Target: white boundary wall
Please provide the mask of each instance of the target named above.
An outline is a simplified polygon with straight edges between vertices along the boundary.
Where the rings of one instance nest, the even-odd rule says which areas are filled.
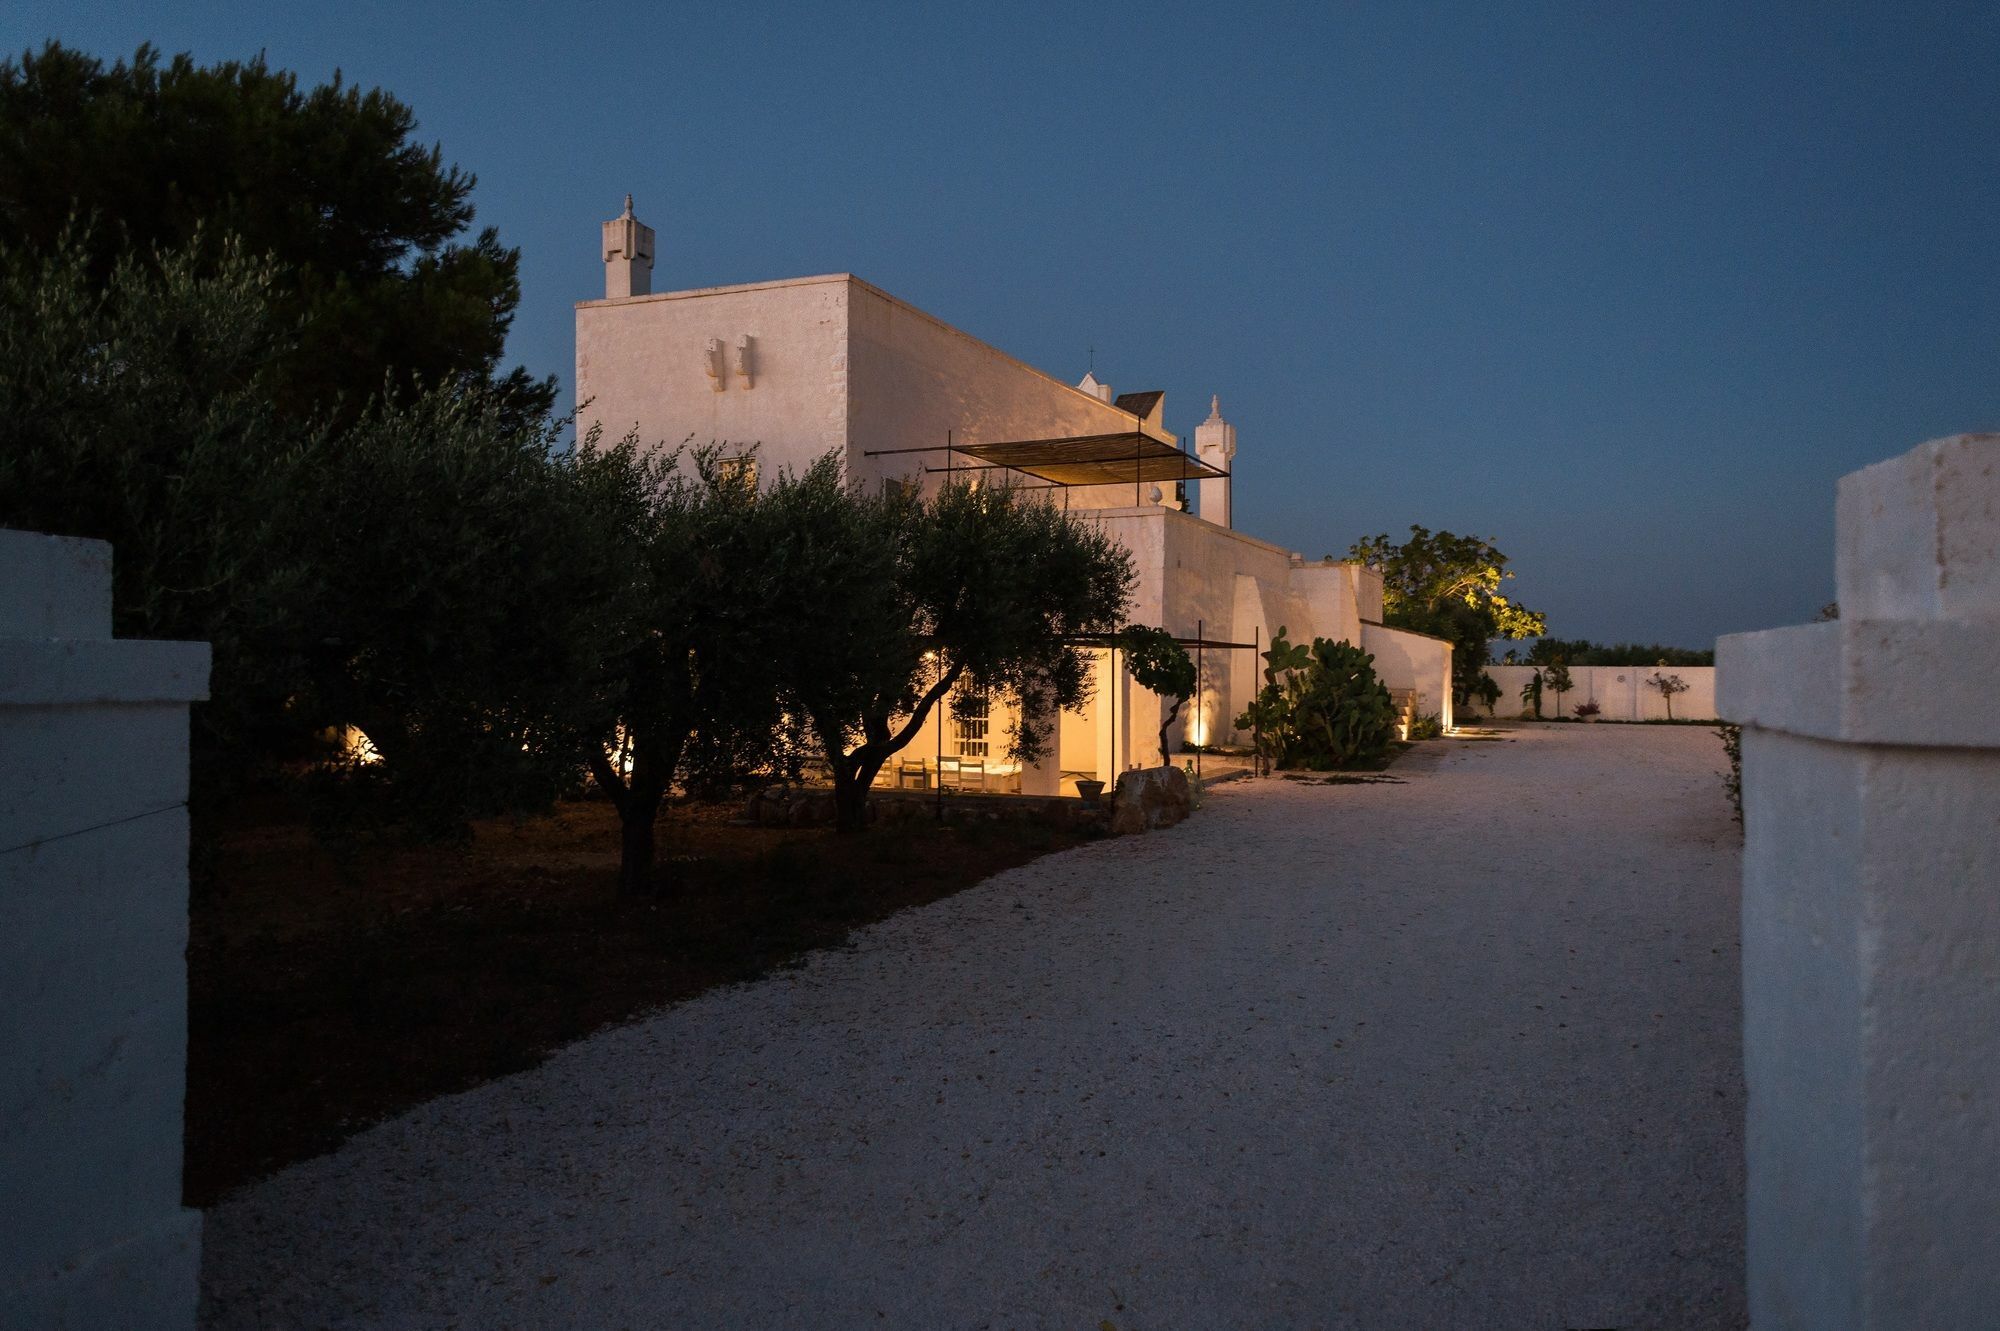
[[[1844,478],[1839,486],[1836,576],[1840,621],[1723,638],[1717,647],[1724,716],[1741,724],[1745,831],[1743,924],[1749,1308],[1759,1330],[1993,1326],[2000,1303],[2000,758],[2000,717],[1990,700],[1994,667],[2000,663],[2000,434],[1942,439]]]
[[[1451,686],[1451,643],[1433,636],[1363,622],[1359,646],[1375,658],[1374,665],[1378,678],[1390,689],[1411,689],[1417,694],[1416,717],[1437,716],[1447,730],[1455,725]]]
[[[210,652],[207,645],[111,639],[111,550],[104,544],[0,530],[0,1052],[0,1327],[185,1328],[194,1325],[201,1216],[180,1207],[186,1024],[188,703],[206,696]]]
[[[1690,689],[1673,697],[1672,714],[1674,720],[1712,720],[1717,718],[1715,668],[1680,666],[1569,666],[1574,687],[1562,697],[1562,715],[1574,717],[1574,707],[1592,697],[1600,704],[1602,720],[1629,721],[1667,719],[1667,710],[1661,694],[1645,682],[1656,674],[1679,677]],[[1486,669],[1503,691],[1493,710],[1496,716],[1510,717],[1533,711],[1521,698],[1521,691],[1537,667],[1492,664]],[[1555,693],[1544,692],[1543,716],[1557,716]]]

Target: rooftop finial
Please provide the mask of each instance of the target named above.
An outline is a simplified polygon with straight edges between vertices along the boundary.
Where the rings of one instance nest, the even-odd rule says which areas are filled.
[[[625,198],[624,211],[620,216],[602,224],[602,254],[606,267],[605,299],[618,299],[649,294],[654,259],[655,237],[653,229],[640,223],[635,216],[632,196],[628,193]]]
[[[1219,394],[1213,394],[1211,400],[1211,415],[1209,419],[1220,419],[1219,402]]]

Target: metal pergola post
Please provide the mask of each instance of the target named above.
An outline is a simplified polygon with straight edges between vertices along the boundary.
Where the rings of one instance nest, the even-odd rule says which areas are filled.
[[[1196,651],[1197,679],[1195,694],[1196,718],[1200,718],[1203,710],[1202,696],[1204,620],[1197,618]],[[1208,728],[1204,724],[1202,740],[1196,747],[1195,773],[1198,783],[1202,770],[1202,752],[1209,737]],[[1184,738],[1187,731],[1184,723]]]

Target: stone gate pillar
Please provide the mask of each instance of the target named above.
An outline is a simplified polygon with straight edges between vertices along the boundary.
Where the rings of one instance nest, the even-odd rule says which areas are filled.
[[[1749,1307],[1758,1330],[1989,1326],[2000,1313],[2000,688],[2000,435],[1943,438],[1841,480],[1836,521],[1839,621],[1722,638],[1717,649],[1719,712],[1742,726],[1744,817],[1743,947],[1747,1113]]]
[[[195,1320],[200,1215],[180,1208],[186,1025],[188,704],[206,696],[210,649],[204,644],[111,639],[111,549],[102,543],[0,530],[0,1327],[190,1329]]]

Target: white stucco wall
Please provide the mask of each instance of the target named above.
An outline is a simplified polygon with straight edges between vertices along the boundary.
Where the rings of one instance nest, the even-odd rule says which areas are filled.
[[[1601,705],[1601,720],[1630,721],[1666,719],[1668,710],[1662,695],[1646,683],[1655,673],[1678,677],[1690,687],[1672,699],[1673,720],[1716,720],[1715,667],[1659,666],[1570,666],[1569,670],[1574,687],[1563,695],[1562,714],[1573,717],[1575,706],[1593,697]],[[1493,713],[1506,718],[1532,712],[1531,706],[1523,702],[1519,694],[1536,668],[1526,666],[1490,665],[1486,669],[1503,691]],[[1557,716],[1554,692],[1544,692],[1543,716]]]
[[[1390,690],[1415,690],[1417,718],[1436,715],[1447,729],[1456,724],[1451,689],[1451,643],[1430,636],[1375,624],[1362,624],[1360,646],[1373,656],[1377,676]]]
[[[853,278],[849,303],[851,473],[870,481],[881,476],[920,477],[925,466],[945,466],[943,454],[909,454],[870,458],[867,451],[943,446],[949,435],[957,443],[977,444],[1117,432],[1133,429],[1133,417],[1092,395],[1032,367],[865,282]],[[1066,498],[1071,508],[1131,506],[1131,485],[1074,487]],[[996,484],[1007,477],[1027,485],[1040,482],[1009,472],[985,472]],[[1171,444],[1176,437],[1155,427],[1147,431]]]
[[[112,640],[109,548],[103,544],[0,530],[0,1051],[0,1327],[192,1327],[195,1313],[200,1215],[180,1208],[186,1045],[188,702],[207,696],[207,645]]]
[[[611,441],[636,428],[643,443],[757,445],[763,474],[804,466],[831,448],[843,451],[850,475],[871,482],[886,476],[927,479],[924,467],[945,465],[943,453],[867,456],[871,451],[942,447],[948,441],[979,443],[1131,430],[1132,416],[1034,368],[847,273],[831,275],[577,303],[575,317],[579,428],[599,423]],[[1130,485],[1073,488],[1066,499],[1073,508],[1131,505]],[[738,340],[750,338],[750,376],[738,373]],[[710,339],[720,346],[722,374],[710,375]],[[992,472],[983,477],[1037,483],[1012,473]],[[1172,444],[1176,438],[1153,423],[1147,431]]]
[[[853,278],[834,275],[580,303],[576,306],[576,367],[580,431],[600,422],[609,442],[636,428],[643,443],[698,444],[759,445],[760,470],[767,476],[784,467],[800,469],[830,449],[845,449],[849,438],[848,323]],[[722,387],[708,374],[707,344],[712,338],[722,344]],[[737,374],[737,340],[751,337],[750,379]]]
[[[644,441],[757,444],[764,476],[805,465],[831,447],[844,449],[849,474],[867,483],[890,477],[941,482],[924,468],[943,465],[943,455],[896,450],[1120,432],[1134,428],[1133,417],[1099,396],[1049,376],[849,274],[578,303],[576,311],[579,423],[599,422],[614,440],[635,427]],[[1137,492],[1127,483],[1044,491],[1048,501],[1096,518],[1133,553],[1139,576],[1129,618],[1182,635],[1265,645],[1280,627],[1301,643],[1319,636],[1358,643],[1363,621],[1381,614],[1381,580],[1373,570],[1331,561],[1308,565],[1287,550],[1154,502],[1151,481]],[[1149,692],[1132,688],[1122,674],[1102,687],[1090,718],[1063,723],[1063,769],[1095,769],[1108,780],[1129,766],[1156,760],[1159,704]],[[1190,733],[1212,743],[1242,742],[1229,723],[1253,697],[1262,665],[1250,650],[1203,652],[1201,690],[1169,734],[1176,746]],[[936,756],[938,732],[928,725],[910,746],[910,754]],[[747,383],[737,372],[736,343],[751,338],[752,372]],[[1142,428],[1175,445],[1157,405]],[[1425,669],[1391,680],[1392,687],[1430,687]],[[721,347],[720,376],[710,376],[709,340]],[[1038,484],[1017,474],[987,472],[983,479]],[[1090,756],[1077,752],[1085,726],[1092,736]]]
[[[1942,439],[1842,479],[1838,497],[1836,582],[1842,620],[1720,639],[1717,668],[1722,716],[1741,724],[1744,826],[1743,941],[1749,1304],[1753,1325],[1768,1330],[1991,1326],[2000,1303],[2000,894],[2000,716],[1989,703],[1993,664],[2000,661],[2000,434]]]

